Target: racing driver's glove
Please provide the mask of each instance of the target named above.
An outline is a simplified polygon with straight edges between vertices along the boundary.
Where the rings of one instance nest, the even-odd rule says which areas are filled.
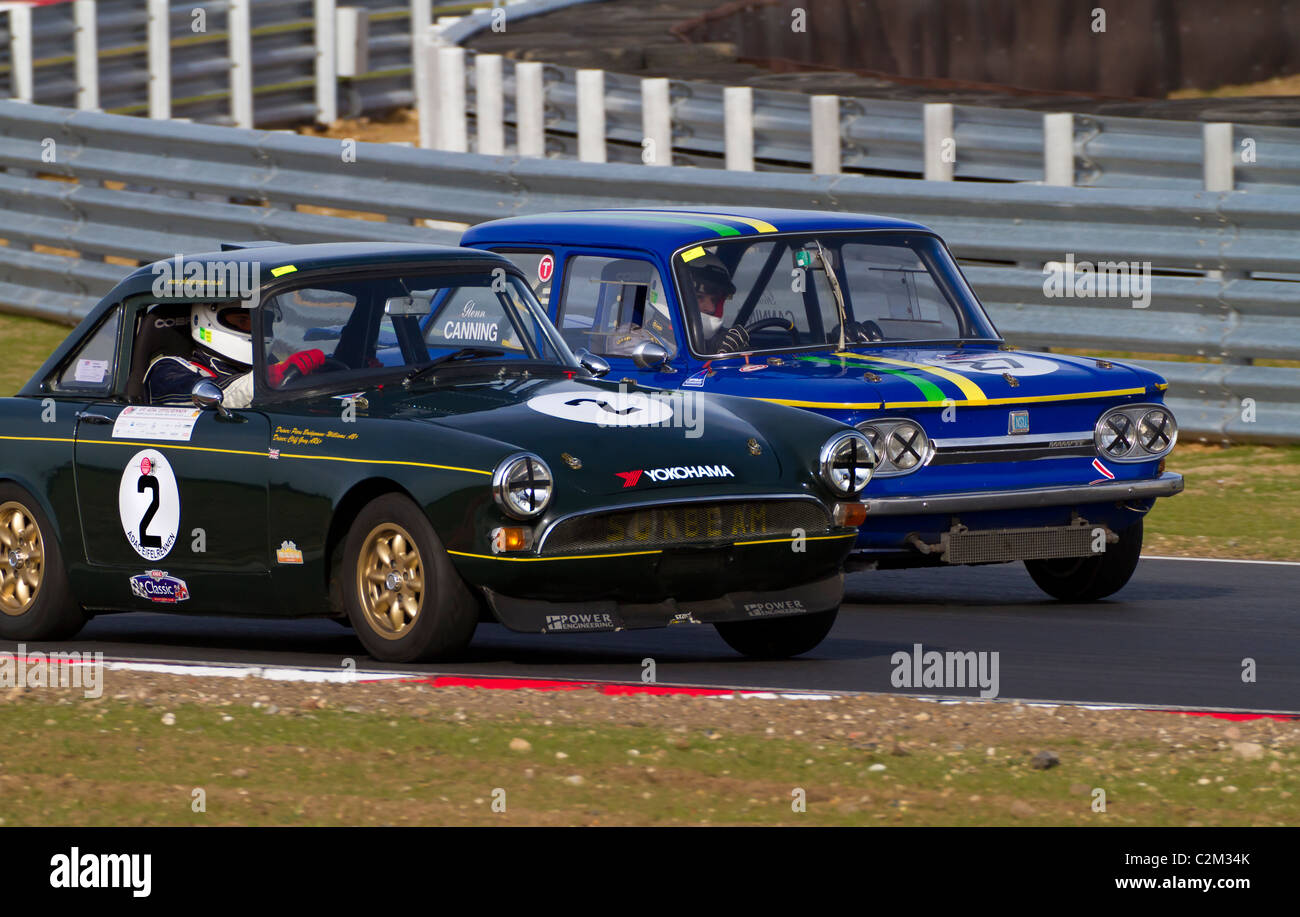
[[[742,325],[734,325],[726,331],[717,349],[717,353],[732,353],[744,350],[750,345],[750,338],[747,330]]]
[[[311,349],[296,353],[279,363],[273,364],[268,367],[268,380],[271,386],[277,388],[282,385],[286,372],[291,368],[295,368],[303,375],[308,375],[323,365],[326,357],[320,349]]]

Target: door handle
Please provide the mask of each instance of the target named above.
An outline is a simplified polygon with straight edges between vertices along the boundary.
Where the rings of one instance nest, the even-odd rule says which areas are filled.
[[[88,423],[100,425],[112,425],[116,422],[110,417],[100,414],[88,412],[77,412],[76,416],[79,421],[84,421]]]

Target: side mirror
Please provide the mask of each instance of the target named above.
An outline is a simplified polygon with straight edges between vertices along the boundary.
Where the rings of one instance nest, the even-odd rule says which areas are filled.
[[[660,369],[668,362],[668,352],[662,345],[653,341],[643,341],[635,347],[632,356],[634,362],[640,369]]]
[[[224,392],[214,383],[207,380],[202,380],[195,383],[191,391],[192,400],[196,407],[203,409],[215,409],[221,417],[230,417],[230,412],[223,406]]]
[[[602,377],[609,373],[611,369],[610,365],[604,358],[594,354],[584,348],[578,351],[576,355],[581,366],[593,375],[597,377]]]

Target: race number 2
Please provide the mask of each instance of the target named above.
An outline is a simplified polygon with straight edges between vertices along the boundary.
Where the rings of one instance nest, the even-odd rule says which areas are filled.
[[[176,478],[166,458],[157,450],[147,449],[136,453],[128,462],[123,472],[119,488],[119,514],[125,536],[136,552],[147,560],[160,560],[168,554],[176,543],[179,527],[180,500]]]

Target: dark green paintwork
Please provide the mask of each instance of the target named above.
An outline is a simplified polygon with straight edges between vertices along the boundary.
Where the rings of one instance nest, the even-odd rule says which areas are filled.
[[[844,425],[808,412],[738,397],[703,395],[700,436],[692,439],[680,428],[607,428],[549,417],[527,407],[527,399],[548,391],[616,392],[619,384],[561,372],[501,380],[470,371],[461,383],[372,389],[350,423],[329,390],[259,402],[232,422],[205,411],[188,443],[114,441],[108,425],[76,424],[80,410],[114,418],[125,405],[125,372],[119,371],[115,393],[98,399],[51,391],[48,383],[109,311],[124,304],[128,320],[151,302],[152,271],[146,266],[107,295],[16,397],[0,400],[0,479],[12,480],[34,495],[53,521],[76,596],[90,609],[269,615],[328,614],[329,566],[357,509],[378,493],[400,490],[423,507],[467,582],[511,595],[541,598],[575,595],[659,601],[658,555],[524,562],[461,555],[491,555],[488,532],[509,521],[493,502],[489,472],[513,452],[531,451],[545,459],[555,476],[555,499],[536,525],[539,530],[560,515],[725,495],[805,495],[829,504],[833,499],[814,472],[820,445]],[[264,303],[280,289],[309,282],[313,274],[369,267],[447,263],[515,269],[506,258],[485,252],[431,246],[347,244],[262,248],[185,257],[189,260],[257,260],[262,266]],[[126,461],[147,444],[166,455],[177,475],[182,507],[177,544],[162,561],[146,561],[125,541],[117,508],[117,488]],[[808,583],[836,570],[852,544],[852,537],[810,541],[802,554],[781,543],[729,548],[723,579],[728,589]],[[615,472],[651,467],[722,463],[734,469],[734,480],[625,488]],[[191,598],[181,605],[161,606],[131,595],[129,576],[160,568],[188,582]],[[289,539],[304,553],[302,565],[278,564],[275,547]],[[207,552],[190,551],[193,529],[206,530]],[[131,335],[123,333],[118,349],[119,367],[129,362]],[[274,280],[269,269],[286,263],[298,270]],[[581,459],[581,470],[568,467],[564,452]],[[852,535],[851,528],[806,533]],[[762,454],[751,455],[749,440],[759,443]]]

